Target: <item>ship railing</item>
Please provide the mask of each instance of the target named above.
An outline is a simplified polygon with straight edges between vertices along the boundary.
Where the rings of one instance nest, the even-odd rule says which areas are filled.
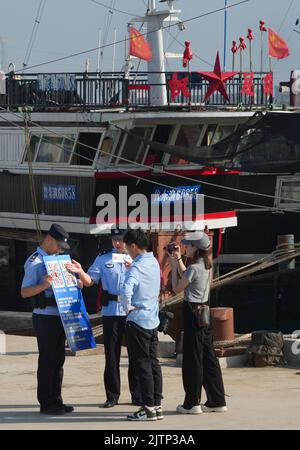
[[[230,102],[229,104],[218,91],[205,103],[205,96],[209,88],[209,82],[205,80],[197,73],[188,74],[183,72],[175,73],[176,80],[184,80],[185,89],[180,89],[176,96],[172,95],[172,80],[174,73],[169,72],[165,73],[166,83],[162,85],[149,84],[147,72],[131,73],[127,79],[122,72],[104,73],[57,73],[27,74],[17,75],[13,73],[8,74],[6,81],[6,94],[0,95],[0,106],[9,109],[15,109],[24,106],[31,106],[37,110],[44,108],[70,109],[71,108],[88,109],[107,108],[152,107],[151,91],[158,86],[167,91],[167,106],[171,108],[188,105],[231,106],[244,105],[248,107],[255,106],[267,106],[273,103],[273,97],[265,93],[265,78],[267,74],[258,72],[254,74],[252,96],[242,93],[245,86],[246,74],[238,74],[226,83],[226,87]]]

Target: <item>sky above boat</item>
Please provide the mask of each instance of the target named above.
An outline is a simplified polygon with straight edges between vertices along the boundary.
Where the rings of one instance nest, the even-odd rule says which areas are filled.
[[[147,0],[99,0],[99,2],[124,12],[117,12],[96,4],[96,0],[45,0],[45,7],[37,31],[37,37],[27,62],[30,67],[98,46],[100,29],[102,44],[114,43],[115,35],[118,42],[126,37],[127,24],[131,18],[130,13],[141,15],[146,11]],[[255,70],[260,71],[260,45],[259,20],[264,19],[266,24],[283,36],[290,46],[291,56],[283,61],[274,61],[274,69],[277,81],[289,79],[290,71],[294,69],[300,69],[299,55],[300,43],[300,34],[294,32],[296,20],[300,15],[300,7],[299,0],[292,1],[266,0],[251,0],[247,3],[230,9],[228,13],[228,38],[227,69],[231,70],[232,62],[231,45],[233,40],[238,40],[240,36],[246,36],[248,27],[253,28],[256,39],[253,45],[253,63]],[[11,0],[2,4],[0,22],[0,61],[3,70],[7,71],[8,64],[13,62],[17,70],[21,69],[26,57],[29,42],[41,0]],[[165,33],[166,45],[169,52],[182,53],[185,40],[190,40],[195,55],[190,68],[195,71],[211,71],[218,49],[223,59],[224,25],[224,13],[220,12],[215,14],[189,22],[185,31],[180,31],[176,26]],[[33,68],[30,72],[80,72],[85,70],[87,57],[90,71],[96,71],[99,61],[102,71],[111,71],[114,65],[116,71],[121,70],[124,63],[125,47],[122,43],[116,45],[115,58],[113,62],[113,46],[105,49],[102,56],[96,51],[76,57]],[[173,7],[182,9],[182,20],[188,19],[224,7],[225,0],[177,0]],[[168,60],[167,70],[182,70],[181,60]],[[247,51],[244,55],[244,71],[249,71],[249,56]],[[138,67],[143,70],[146,68],[146,64],[142,62]],[[268,58],[265,57],[265,69],[269,68]],[[240,0],[228,0],[229,6]],[[161,4],[157,1],[158,8],[163,8],[165,4]],[[139,62],[135,61],[136,69]]]

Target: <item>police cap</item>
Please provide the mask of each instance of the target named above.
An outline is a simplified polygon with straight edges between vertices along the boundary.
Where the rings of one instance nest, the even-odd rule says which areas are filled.
[[[111,238],[114,240],[123,240],[125,233],[125,231],[118,228],[115,228],[111,230]]]
[[[61,225],[57,224],[53,224],[48,232],[48,235],[55,239],[60,246],[63,250],[70,250],[70,247],[68,243],[69,235],[66,231]]]

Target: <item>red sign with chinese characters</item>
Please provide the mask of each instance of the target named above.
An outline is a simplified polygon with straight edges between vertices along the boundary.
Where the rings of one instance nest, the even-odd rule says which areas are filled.
[[[185,98],[190,98],[191,94],[188,85],[189,80],[188,77],[186,77],[182,79],[178,79],[178,75],[177,73],[173,73],[172,78],[169,82],[169,88],[171,92],[171,100],[174,102],[181,92]]]
[[[255,96],[254,95],[254,73],[245,73],[244,76],[244,82],[242,88],[241,93],[251,97]]]
[[[274,90],[274,84],[273,73],[268,73],[264,78],[264,93],[265,95],[269,95],[273,96]]]

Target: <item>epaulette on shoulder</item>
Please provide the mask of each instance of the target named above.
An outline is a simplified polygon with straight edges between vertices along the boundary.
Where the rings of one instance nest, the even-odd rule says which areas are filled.
[[[35,253],[31,256],[29,260],[30,262],[34,262],[35,261],[39,254],[37,251],[36,253]]]

